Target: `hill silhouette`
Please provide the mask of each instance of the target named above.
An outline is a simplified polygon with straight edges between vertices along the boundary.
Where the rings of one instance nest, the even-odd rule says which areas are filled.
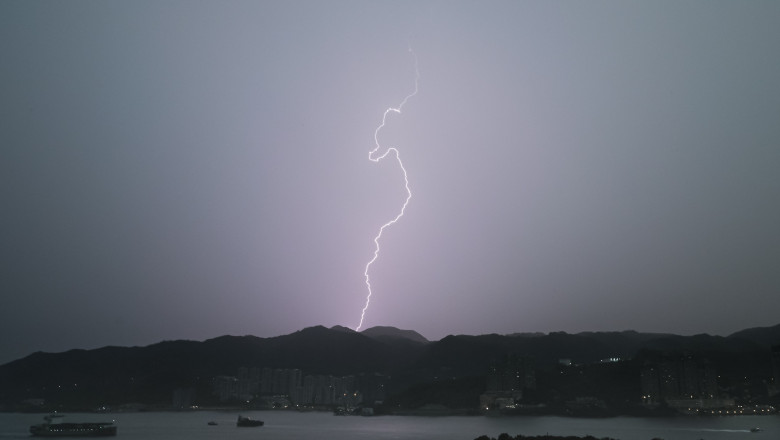
[[[363,334],[377,340],[388,341],[395,340],[397,341],[402,340],[415,343],[426,344],[431,342],[417,332],[412,330],[403,330],[388,326],[375,326],[367,329],[361,332]]]
[[[0,409],[18,409],[21,402],[40,399],[71,407],[90,408],[100,405],[133,402],[164,404],[170,402],[172,390],[182,387],[196,388],[200,397],[208,395],[213,377],[235,375],[239,367],[261,367],[302,370],[306,375],[334,375],[382,374],[393,379],[387,385],[390,400],[424,402],[426,397],[404,398],[412,390],[447,389],[450,394],[461,386],[472,395],[480,389],[492,364],[511,355],[521,355],[532,359],[542,384],[548,381],[545,371],[557,371],[563,358],[577,365],[599,365],[603,359],[625,359],[616,375],[637,383],[625,385],[625,389],[636,389],[642,362],[674,352],[702,356],[712,361],[725,378],[749,375],[759,381],[771,377],[770,346],[780,344],[780,326],[743,330],[727,337],[704,335],[687,336],[641,333],[631,331],[500,335],[450,335],[438,341],[428,341],[416,332],[388,327],[376,327],[359,333],[346,328],[314,326],[286,335],[269,338],[250,336],[223,336],[200,342],[187,340],[165,341],[144,347],[107,347],[91,350],[72,350],[60,353],[38,352],[0,366]],[[427,385],[445,381],[450,381],[440,386]]]

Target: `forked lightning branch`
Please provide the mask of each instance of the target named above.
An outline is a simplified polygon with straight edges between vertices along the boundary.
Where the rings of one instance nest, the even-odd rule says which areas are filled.
[[[387,121],[388,114],[392,112],[400,114],[403,107],[409,99],[417,94],[418,88],[419,73],[416,56],[410,47],[409,51],[414,58],[415,78],[413,92],[406,96],[397,107],[391,107],[385,110],[383,115],[381,124],[376,128],[374,135],[375,146],[369,153],[369,160],[377,163],[390,155],[394,156],[403,173],[404,183],[407,195],[403,204],[398,214],[392,219],[381,226],[373,241],[375,245],[373,256],[366,265],[364,273],[367,290],[366,302],[361,312],[360,321],[355,330],[359,331],[363,324],[366,312],[370,304],[372,293],[372,286],[370,280],[369,272],[372,265],[379,257],[380,249],[380,240],[385,229],[394,224],[404,215],[407,206],[412,196],[409,185],[407,173],[401,160],[399,150],[395,147],[390,147],[385,150],[383,154],[379,154],[381,147],[378,139],[379,133],[384,127]]]

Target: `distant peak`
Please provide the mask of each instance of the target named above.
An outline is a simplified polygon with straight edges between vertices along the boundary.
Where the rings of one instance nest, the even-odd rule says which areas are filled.
[[[427,343],[431,342],[414,330],[405,330],[390,326],[375,326],[362,331],[361,333],[374,339],[404,339],[419,343]]]
[[[331,327],[330,330],[335,331],[350,333],[356,333],[355,330],[354,330],[350,328],[338,325],[335,325]]]
[[[320,332],[324,331],[328,331],[329,330],[325,327],[321,325],[318,325],[314,326],[306,327],[292,334],[311,333]]]

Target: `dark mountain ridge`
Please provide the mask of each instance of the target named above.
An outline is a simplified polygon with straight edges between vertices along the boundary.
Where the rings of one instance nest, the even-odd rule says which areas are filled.
[[[704,335],[686,336],[632,332],[588,332],[575,334],[559,333],[505,336],[496,334],[447,336],[439,341],[430,342],[414,331],[383,327],[357,332],[344,328],[309,327],[287,335],[268,338],[252,336],[222,336],[201,342],[184,340],[165,341],[144,347],[107,347],[91,350],[72,350],[60,353],[36,353],[0,366],[0,408],[14,408],[25,399],[44,399],[89,407],[105,403],[141,402],[146,403],[169,402],[172,390],[181,387],[194,387],[207,394],[214,376],[235,376],[239,367],[266,367],[278,369],[301,369],[305,375],[334,375],[382,374],[394,378],[387,391],[399,393],[416,384],[485,376],[492,365],[510,355],[521,355],[531,358],[538,371],[553,371],[564,358],[576,365],[597,364],[608,358],[634,359],[633,371],[649,358],[685,353],[704,356],[718,364],[718,371],[736,375],[746,372],[761,378],[771,375],[769,364],[770,346],[780,345],[780,325],[772,327],[748,329],[726,337]],[[472,389],[475,382],[469,378]]]
[[[388,326],[377,326],[362,331],[361,333],[374,339],[387,342],[393,341],[397,342],[406,341],[410,343],[425,344],[431,342],[417,332],[412,330],[403,330]]]
[[[735,339],[751,341],[757,344],[765,346],[776,345],[780,339],[780,324],[770,327],[759,327],[742,330],[734,333],[726,337],[729,339]]]

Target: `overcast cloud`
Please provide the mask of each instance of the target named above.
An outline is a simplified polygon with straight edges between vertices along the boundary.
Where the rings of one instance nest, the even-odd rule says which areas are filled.
[[[271,337],[314,325],[356,327],[367,294],[363,274],[378,228],[397,214],[405,196],[401,171],[392,158],[376,164],[367,159],[383,112],[414,90],[414,49],[419,65],[419,90],[379,133],[382,144],[399,148],[413,196],[402,219],[384,232],[380,255],[370,271],[374,294],[363,326],[387,325],[416,330],[430,339],[461,333],[634,330],[655,332],[728,334],[746,327],[777,325],[780,302],[780,3],[774,1],[542,2],[382,2],[4,1],[0,3],[0,233],[0,364],[35,352],[118,345],[145,345],[167,339],[205,339],[226,334]]]

